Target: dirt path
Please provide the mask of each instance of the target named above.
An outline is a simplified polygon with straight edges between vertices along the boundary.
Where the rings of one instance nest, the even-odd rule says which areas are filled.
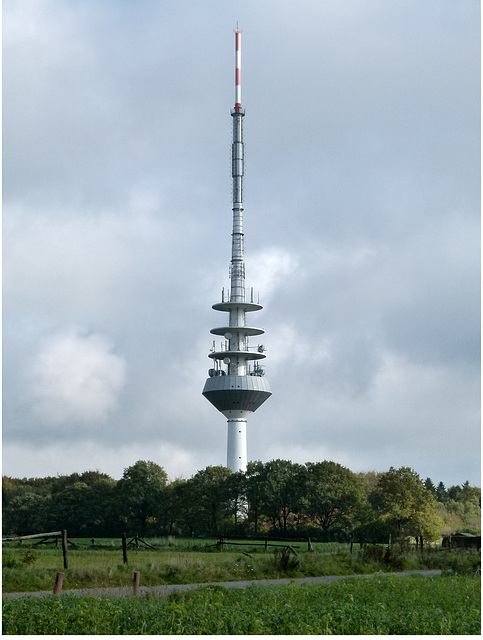
[[[350,578],[359,578],[379,576],[403,576],[412,575],[437,576],[441,574],[441,570],[413,570],[393,573],[383,573],[360,575],[311,577],[291,579],[274,579],[207,583],[151,586],[141,586],[138,591],[141,596],[148,593],[163,596],[178,592],[209,586],[218,586],[228,588],[243,588],[253,585],[280,585],[289,584],[293,581],[299,584],[310,584],[327,583]],[[115,587],[113,588],[92,588],[65,590],[63,594],[107,596],[133,596],[133,587]],[[26,596],[43,597],[52,595],[52,591],[38,591],[36,592],[19,592],[3,593],[2,596],[16,598]]]

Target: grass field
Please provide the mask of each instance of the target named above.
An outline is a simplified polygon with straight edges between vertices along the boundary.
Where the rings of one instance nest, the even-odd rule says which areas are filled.
[[[146,586],[164,584],[204,583],[233,580],[369,573],[378,568],[374,564],[361,562],[357,553],[351,555],[345,547],[335,545],[321,546],[313,554],[299,548],[297,556],[281,557],[281,548],[269,547],[269,552],[265,554],[263,546],[226,547],[222,550],[212,544],[217,541],[178,541],[178,545],[158,544],[156,551],[142,546],[128,549],[128,564],[124,565],[119,541],[104,541],[105,547],[92,548],[87,541],[76,541],[80,548],[68,552],[69,568],[64,570],[61,548],[10,547],[4,549],[3,562],[3,592],[52,590],[56,574],[59,570],[65,574],[64,589],[99,587],[131,586],[134,569],[141,573],[141,584]]]
[[[430,578],[417,576],[399,577],[381,575],[373,578],[356,578],[328,584],[308,585],[293,584],[274,587],[251,586],[241,590],[207,587],[162,598],[150,596],[139,598],[82,597],[67,595],[38,598],[27,596],[17,599],[3,598],[3,634],[65,635],[180,634],[192,635],[199,634],[286,634],[414,635],[431,634],[475,635],[480,633],[480,579],[476,576],[458,576]]]
[[[308,552],[306,544],[301,543],[297,548],[297,555],[281,552],[283,547],[269,547],[266,554],[263,546],[227,546],[222,549],[216,546],[216,540],[168,539],[149,540],[157,549],[128,547],[128,565],[124,565],[120,540],[103,540],[95,546],[88,540],[76,540],[77,549],[68,549],[69,566],[64,570],[62,552],[60,548],[11,543],[4,545],[2,583],[4,592],[26,592],[53,589],[56,573],[60,571],[65,574],[63,589],[132,586],[133,571],[140,571],[140,585],[145,586],[168,584],[204,583],[237,580],[251,580],[269,578],[288,578],[333,575],[350,575],[407,569],[436,568],[462,573],[475,574],[480,563],[479,554],[475,552],[432,553],[429,549],[424,558],[416,553],[393,557],[389,564],[368,553],[356,549],[350,554],[348,545],[333,543],[314,544],[314,552]]]

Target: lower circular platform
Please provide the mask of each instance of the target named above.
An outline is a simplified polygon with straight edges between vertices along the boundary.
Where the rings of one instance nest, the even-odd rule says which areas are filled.
[[[248,411],[252,412],[259,408],[270,396],[271,392],[269,384],[266,378],[261,376],[249,376],[215,376],[206,380],[202,394],[221,412],[230,411]]]

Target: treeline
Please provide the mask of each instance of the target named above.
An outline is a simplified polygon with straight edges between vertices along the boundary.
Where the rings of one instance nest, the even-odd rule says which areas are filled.
[[[460,532],[480,533],[481,489],[468,484],[446,488],[441,481],[436,486],[429,477],[424,481],[411,468],[403,467],[380,473],[373,472],[356,474],[346,467],[331,461],[301,464],[279,459],[265,463],[250,462],[246,473],[233,473],[223,466],[212,466],[198,472],[187,480],[179,479],[169,482],[166,471],[154,462],[139,461],[124,470],[123,477],[117,481],[97,470],[56,477],[20,479],[3,476],[3,535],[25,535],[38,532],[67,529],[69,537],[118,537],[125,531],[128,535],[153,536],[177,535],[184,536],[291,536],[310,537],[314,540],[354,540],[387,541],[390,534],[394,541],[415,537],[421,542],[435,540],[444,535]]]

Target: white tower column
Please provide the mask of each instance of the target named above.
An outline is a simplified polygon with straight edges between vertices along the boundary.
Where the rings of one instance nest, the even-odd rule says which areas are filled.
[[[228,419],[227,423],[228,427],[227,444],[227,466],[232,472],[241,471],[245,472],[247,467],[247,439],[246,435],[247,421],[246,419],[240,419]]]

